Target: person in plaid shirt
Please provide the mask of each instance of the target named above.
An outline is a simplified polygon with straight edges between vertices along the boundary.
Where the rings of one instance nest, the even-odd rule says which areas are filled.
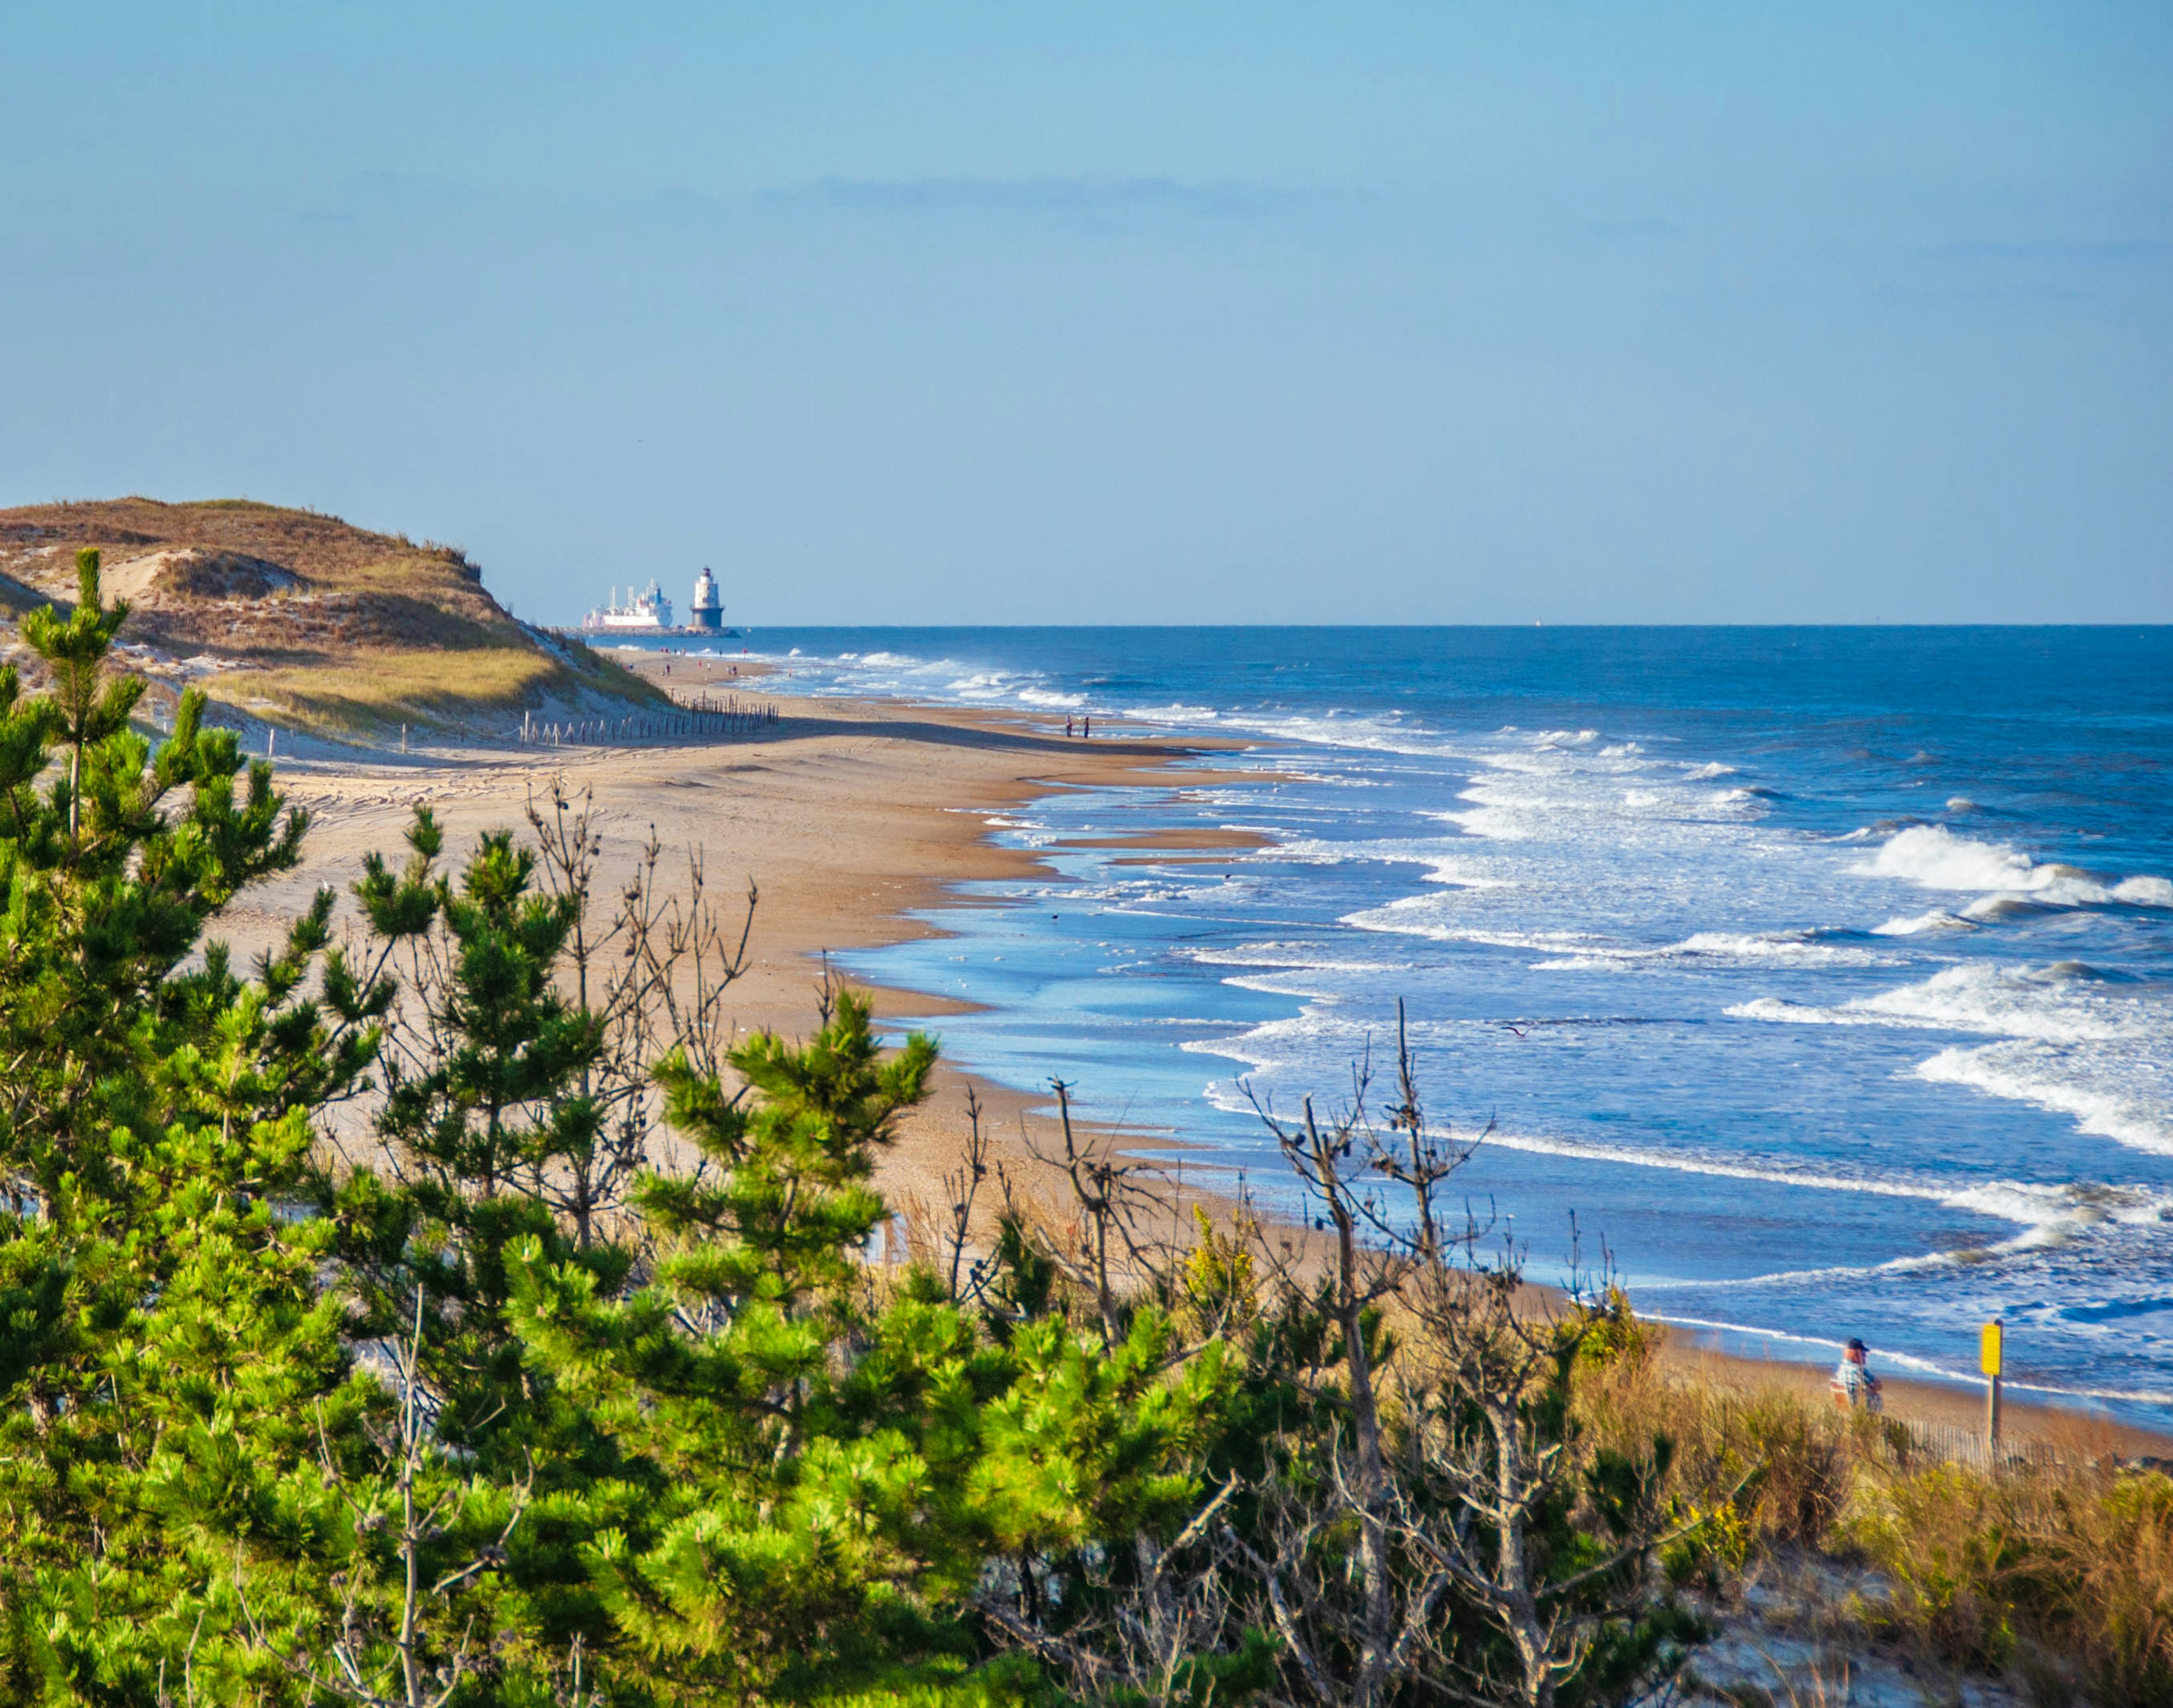
[[[1867,1368],[1868,1346],[1860,1338],[1851,1338],[1847,1345],[1842,1360],[1835,1371],[1831,1385],[1837,1404],[1847,1409],[1860,1406],[1874,1413],[1883,1410],[1879,1379]]]

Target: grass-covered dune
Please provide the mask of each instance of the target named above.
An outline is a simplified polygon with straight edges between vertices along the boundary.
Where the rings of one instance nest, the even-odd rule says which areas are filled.
[[[23,612],[50,601],[67,610],[76,595],[75,552],[87,546],[102,552],[104,597],[129,603],[129,664],[171,693],[194,682],[225,705],[250,716],[332,737],[376,739],[403,723],[450,734],[502,733],[526,711],[548,717],[603,714],[659,703],[655,690],[596,655],[519,622],[484,588],[482,570],[458,547],[370,531],[330,515],[235,498],[175,504],[132,497],[0,509],[0,645],[27,664],[13,632]]]

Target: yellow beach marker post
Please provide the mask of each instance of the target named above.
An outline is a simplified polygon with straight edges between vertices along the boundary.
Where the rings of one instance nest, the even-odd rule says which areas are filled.
[[[1996,1445],[1999,1437],[2003,1352],[2003,1324],[1998,1319],[1984,1323],[1981,1332],[1981,1369],[1990,1378],[1987,1401],[1987,1435],[1990,1444]]]

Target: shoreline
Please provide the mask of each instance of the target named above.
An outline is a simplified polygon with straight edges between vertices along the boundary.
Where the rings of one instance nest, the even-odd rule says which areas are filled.
[[[1117,728],[1089,743],[1065,737],[1059,720],[1043,715],[795,694],[784,671],[652,652],[625,661],[661,686],[692,691],[742,683],[779,701],[780,721],[761,736],[710,746],[419,754],[402,763],[282,762],[279,783],[293,800],[317,814],[302,869],[248,896],[228,925],[237,939],[267,935],[325,881],[345,889],[368,849],[397,849],[412,803],[432,804],[456,854],[480,829],[520,826],[530,790],[547,798],[553,779],[596,792],[607,876],[654,832],[665,846],[665,871],[690,847],[704,847],[713,897],[731,907],[750,876],[761,890],[747,973],[730,1005],[741,1028],[802,1034],[812,1026],[822,956],[948,935],[918,914],[962,905],[958,884],[1055,876],[1038,851],[999,847],[987,832],[1004,812],[1064,788],[1188,788],[1219,781],[1211,757],[1251,743],[1147,736]],[[941,1181],[967,1137],[966,1091],[979,1097],[993,1154],[1031,1178],[1025,1127],[1049,1094],[1018,1091],[944,1064],[929,1103],[907,1120],[877,1183],[910,1224],[945,1198]],[[2077,1404],[2010,1396],[2004,1414],[2015,1436],[2101,1442],[2099,1451],[2173,1456],[2173,1432],[2116,1420]],[[1668,1329],[1670,1366],[1729,1386],[1825,1393],[1825,1366],[1744,1354],[1695,1328]],[[1982,1388],[1884,1371],[1889,1415],[1947,1426],[1981,1428]],[[1267,838],[1162,830],[1087,840],[1117,858],[1148,864],[1243,858]],[[927,992],[872,987],[877,1019],[941,1020],[971,1005]],[[1196,1154],[1182,1137],[1091,1123],[1096,1135],[1146,1161]]]

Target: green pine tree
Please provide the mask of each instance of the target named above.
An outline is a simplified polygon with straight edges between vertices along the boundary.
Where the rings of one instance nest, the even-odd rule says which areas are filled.
[[[386,1055],[386,1089],[375,1123],[387,1161],[325,1181],[321,1206],[339,1224],[346,1268],[367,1305],[366,1333],[397,1336],[419,1317],[418,1377],[431,1398],[433,1447],[458,1454],[475,1484],[472,1523],[445,1526],[429,1555],[438,1572],[490,1548],[517,1490],[525,1501],[520,1522],[504,1539],[504,1566],[460,1586],[458,1614],[510,1635],[492,1657],[500,1681],[539,1675],[609,1634],[581,1559],[596,1528],[655,1492],[622,1467],[611,1441],[544,1371],[529,1366],[508,1317],[510,1251],[532,1248],[584,1273],[607,1296],[622,1290],[634,1263],[634,1248],[591,1224],[584,1237],[553,1210],[547,1188],[595,1154],[602,1114],[590,1086],[603,1041],[601,1021],[561,990],[567,950],[586,897],[539,893],[535,855],[505,832],[482,836],[455,881],[438,870],[444,836],[424,809],[408,831],[410,857],[401,871],[373,854],[356,889],[378,963],[415,966],[402,1048]]]
[[[879,1287],[862,1255],[887,1211],[871,1180],[898,1115],[926,1097],[936,1046],[918,1034],[887,1059],[876,1044],[865,998],[845,991],[803,1044],[758,1035],[729,1059],[747,1091],[736,1097],[676,1056],[659,1067],[671,1122],[701,1150],[698,1172],[647,1178],[639,1197],[652,1226],[671,1241],[650,1285],[614,1301],[586,1273],[531,1247],[517,1259],[515,1315],[532,1361],[592,1410],[632,1464],[649,1467],[665,1492],[634,1523],[600,1529],[589,1563],[612,1622],[624,1684],[664,1701],[970,1702],[1047,1689],[1020,1657],[990,1664],[990,1565],[1026,1596],[1087,1595],[1088,1561],[1181,1529],[1197,1504],[1199,1452],[1226,1385],[1219,1355],[1178,1360],[1167,1316],[1141,1309],[1117,1346],[1075,1328],[1059,1305],[1006,1324],[1002,1336],[927,1270]]]
[[[154,748],[127,721],[143,684],[112,675],[108,655],[127,611],[100,608],[98,554],[82,553],[77,611],[34,612],[23,633],[51,671],[51,692],[26,698],[13,669],[0,671],[0,878],[8,900],[0,920],[0,1663],[11,1693],[26,1698],[142,1702],[193,1648],[208,1677],[265,1673],[272,1663],[236,1637],[231,1614],[258,1572],[321,1590],[339,1548],[321,1503],[326,1444],[351,1440],[376,1390],[353,1371],[339,1303],[319,1290],[330,1232],[295,1213],[310,1164],[313,1113],[355,1089],[374,1053],[387,989],[358,982],[327,942],[332,897],[325,894],[245,980],[202,930],[244,886],[294,864],[305,821],[283,809],[263,765],[245,765],[232,733],[204,729],[201,694],[183,696],[170,737]]]

